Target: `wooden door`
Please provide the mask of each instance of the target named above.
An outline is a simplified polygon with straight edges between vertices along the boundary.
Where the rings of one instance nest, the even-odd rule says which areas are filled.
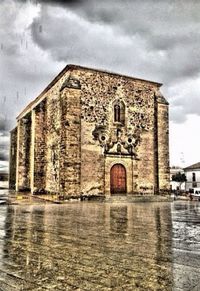
[[[110,181],[111,193],[114,194],[126,193],[126,171],[125,167],[121,164],[116,164],[111,168],[110,177]]]

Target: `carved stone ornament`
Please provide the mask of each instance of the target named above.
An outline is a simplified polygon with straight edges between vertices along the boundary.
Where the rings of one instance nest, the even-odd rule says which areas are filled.
[[[67,88],[77,89],[81,89],[81,85],[79,80],[72,76],[69,76],[64,82],[60,90],[61,92],[64,88],[68,87]]]
[[[94,140],[104,140],[103,135],[105,133],[106,129],[106,127],[102,125],[98,125],[96,124],[94,129],[92,133]]]
[[[136,139],[133,135],[128,135],[123,134],[122,129],[113,131],[113,135],[109,134],[108,130],[106,130],[106,127],[101,125],[96,125],[95,128],[92,133],[94,140],[98,141],[100,146],[103,148],[103,153],[108,154],[123,154],[128,155],[135,156],[135,148],[140,140]]]

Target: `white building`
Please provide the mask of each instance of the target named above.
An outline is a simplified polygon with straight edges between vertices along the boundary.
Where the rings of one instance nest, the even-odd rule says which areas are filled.
[[[187,181],[186,182],[186,189],[184,190],[188,191],[191,188],[200,187],[200,162],[197,163],[192,165],[185,168],[184,167],[184,171],[186,176]]]

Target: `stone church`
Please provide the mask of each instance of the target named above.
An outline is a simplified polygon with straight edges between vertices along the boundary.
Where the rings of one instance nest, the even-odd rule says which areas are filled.
[[[31,191],[31,193],[58,193],[69,197],[92,196],[99,196],[108,197],[115,194],[128,195],[153,195],[169,193],[169,157],[168,134],[168,104],[160,91],[160,83],[74,65],[67,65],[53,81],[45,88],[43,92],[22,111],[17,118],[17,127],[11,131],[10,162],[10,187],[18,191]]]

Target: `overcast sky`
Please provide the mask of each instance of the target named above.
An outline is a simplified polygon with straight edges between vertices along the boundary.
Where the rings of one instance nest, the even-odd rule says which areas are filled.
[[[108,70],[163,83],[162,91],[170,105],[170,151],[171,165],[177,165],[186,166],[200,161],[199,153],[200,145],[200,56],[200,1],[192,0],[171,1],[167,0],[92,0],[44,1],[1,0],[0,5],[0,125],[0,171],[7,169],[9,136],[8,132],[15,124],[15,118],[20,111],[47,86],[50,81],[61,71],[66,64],[70,63]]]

